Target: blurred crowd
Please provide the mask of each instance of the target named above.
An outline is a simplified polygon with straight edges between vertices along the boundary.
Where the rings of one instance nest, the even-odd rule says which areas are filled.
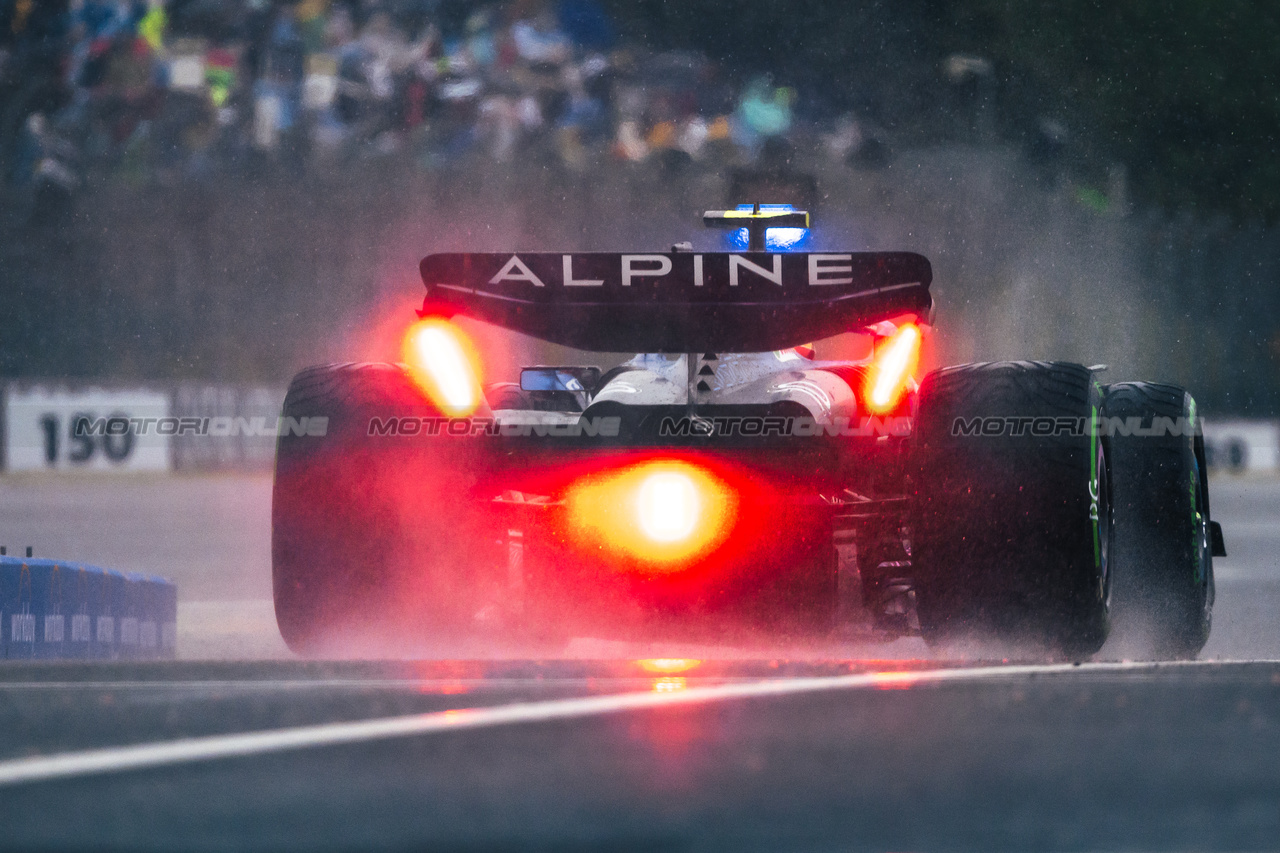
[[[654,52],[629,42],[597,0],[296,0],[0,0],[0,143],[9,186],[50,185],[69,192],[91,175],[113,175],[145,181],[175,182],[270,170],[289,175],[387,157],[404,157],[426,169],[452,168],[461,161],[555,164],[576,171],[606,160],[679,164],[714,156],[749,162],[793,131],[796,91],[763,76],[733,83],[705,56],[684,52]],[[856,122],[834,122],[826,142],[834,155],[845,156],[866,142]]]

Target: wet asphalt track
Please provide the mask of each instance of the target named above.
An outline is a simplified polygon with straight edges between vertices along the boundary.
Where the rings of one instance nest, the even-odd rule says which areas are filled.
[[[682,671],[651,672],[635,661],[360,664],[185,662],[155,665],[11,665],[0,668],[0,849],[664,850],[893,849],[1169,849],[1272,850],[1280,848],[1280,664],[1211,662],[1157,666],[1107,663],[1014,669],[913,660],[872,660],[836,662],[708,661]],[[1215,484],[1214,514],[1223,521],[1232,558],[1218,562],[1219,602],[1208,656],[1233,659],[1280,658],[1280,484]],[[886,656],[915,658],[924,649],[898,643]]]
[[[1198,664],[1115,670],[1099,665],[1003,675],[986,672],[939,683],[892,675],[806,693],[674,703],[682,694],[758,678],[836,677],[850,666],[709,665],[682,676],[644,677],[626,664],[476,667],[449,667],[265,665],[251,668],[192,665],[85,673],[48,668],[6,673],[0,724],[6,733],[0,773],[41,764],[13,756],[236,731],[463,709],[455,718],[514,702],[527,703],[532,719],[430,728],[414,735],[209,760],[185,760],[145,769],[0,786],[0,846],[12,848],[341,850],[1220,849],[1276,849],[1280,835],[1280,664]],[[635,691],[664,705],[539,719],[554,699]],[[91,685],[66,685],[68,676],[104,679]]]

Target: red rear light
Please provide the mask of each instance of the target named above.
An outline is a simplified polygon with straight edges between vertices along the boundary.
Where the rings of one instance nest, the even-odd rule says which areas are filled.
[[[480,362],[474,347],[468,337],[449,321],[438,317],[427,317],[411,326],[405,336],[403,344],[403,359],[414,382],[445,415],[452,417],[464,417],[473,413],[480,405],[483,398],[480,383]]]
[[[921,333],[916,325],[907,323],[893,333],[879,349],[872,362],[864,391],[864,405],[874,414],[882,414],[892,411],[898,404],[910,384],[918,362],[921,343]]]
[[[571,486],[566,496],[570,531],[586,545],[622,556],[657,571],[672,571],[712,551],[727,538],[737,513],[738,499],[733,490],[717,476],[686,461],[656,460],[584,478]]]

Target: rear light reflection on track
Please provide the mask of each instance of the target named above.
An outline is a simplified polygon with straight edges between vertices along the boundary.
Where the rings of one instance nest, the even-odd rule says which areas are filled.
[[[652,692],[659,693],[669,693],[684,690],[687,685],[685,677],[665,677],[652,680]]]
[[[675,658],[656,658],[652,659],[642,659],[635,661],[637,666],[644,671],[654,673],[684,673],[695,669],[701,665],[702,661],[697,659]]]
[[[906,690],[914,686],[918,680],[917,673],[897,671],[874,672],[871,676],[877,690]]]

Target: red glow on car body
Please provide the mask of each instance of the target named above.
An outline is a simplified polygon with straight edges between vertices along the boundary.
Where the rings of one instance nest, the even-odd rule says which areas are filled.
[[[429,316],[412,325],[405,334],[402,355],[412,380],[443,413],[451,417],[462,417],[472,414],[482,405],[483,397],[480,381],[481,373],[480,359],[470,339],[452,323],[442,318]]]
[[[913,382],[913,374],[918,364],[922,338],[920,330],[914,323],[907,323],[898,328],[877,350],[868,372],[863,398],[863,405],[874,414],[883,414],[894,409]]]

